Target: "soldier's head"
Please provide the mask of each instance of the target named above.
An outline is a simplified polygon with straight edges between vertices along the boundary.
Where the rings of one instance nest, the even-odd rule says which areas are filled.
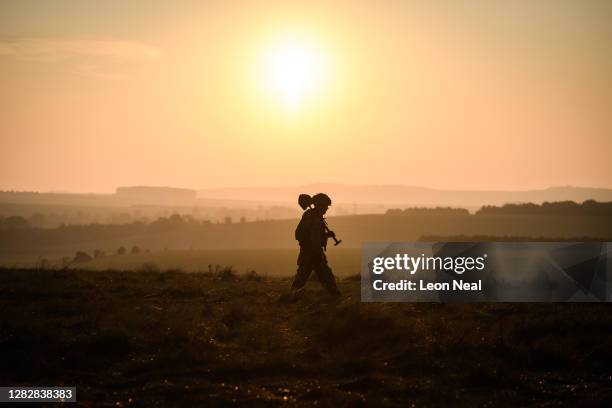
[[[320,212],[323,216],[326,212],[330,205],[331,207],[331,200],[329,196],[323,193],[318,193],[312,197],[312,201],[316,210]]]

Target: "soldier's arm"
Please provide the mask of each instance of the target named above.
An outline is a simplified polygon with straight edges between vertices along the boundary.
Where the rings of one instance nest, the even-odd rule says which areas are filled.
[[[323,240],[322,232],[324,231],[323,226],[322,220],[313,219],[311,226],[310,233],[310,238],[312,246],[316,249],[320,249],[323,245],[322,238]]]

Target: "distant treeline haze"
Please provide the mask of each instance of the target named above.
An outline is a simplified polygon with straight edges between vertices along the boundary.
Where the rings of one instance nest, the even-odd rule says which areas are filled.
[[[158,216],[154,220],[142,215],[138,209],[133,216],[128,213],[115,214],[105,222],[92,221],[87,223],[83,222],[88,218],[82,211],[78,211],[74,217],[67,217],[67,220],[73,219],[73,223],[67,222],[56,225],[59,217],[54,213],[48,214],[35,213],[28,218],[20,215],[0,216],[0,229],[50,228],[65,227],[72,225],[83,225],[90,226],[111,224],[116,225],[132,225],[136,231],[146,224],[153,230],[162,231],[172,229],[180,225],[205,226],[214,223],[232,224],[236,222],[243,223],[249,220],[257,222],[261,219],[249,219],[245,216],[234,217],[226,216],[215,221],[199,218],[199,211],[184,213],[177,212],[171,215]],[[541,204],[526,203],[522,204],[506,204],[502,206],[484,206],[477,210],[474,215],[549,215],[584,216],[612,216],[612,202],[599,202],[592,200],[587,200],[580,204],[572,201],[550,202],[545,202]],[[464,208],[442,207],[412,207],[404,209],[390,209],[386,211],[386,215],[409,215],[414,216],[425,215],[470,216],[470,212]],[[274,218],[298,218],[301,212],[282,207],[272,207],[261,214],[266,215],[274,212]],[[157,214],[168,214],[167,209]],[[232,213],[240,214],[240,211],[235,209]]]
[[[188,214],[174,214],[168,217],[159,217],[154,221],[111,224],[67,225],[52,229],[32,227],[28,220],[22,217],[6,217],[0,221],[0,264],[12,264],[11,262],[30,262],[37,259],[61,259],[66,256],[73,257],[77,251],[82,251],[95,258],[102,253],[109,255],[169,250],[220,250],[297,248],[294,233],[297,217],[292,219],[249,222],[228,218],[220,222],[199,220]],[[612,204],[587,201],[581,204],[566,202],[485,207],[473,214],[462,208],[411,208],[404,210],[392,210],[385,214],[352,215],[328,217],[329,225],[343,242],[339,248],[359,248],[366,242],[413,242],[425,236],[451,237],[463,236],[536,238],[541,237],[554,237],[558,240],[582,237],[586,239],[609,240],[612,229]],[[338,250],[330,247],[331,255]]]
[[[573,215],[580,216],[612,216],[612,202],[598,202],[594,200],[587,200],[580,204],[573,201],[545,202],[541,204],[528,203],[514,204],[506,204],[502,206],[493,206],[485,205],[475,212],[475,215],[563,215],[571,216]],[[462,208],[444,207],[426,208],[413,207],[404,209],[390,209],[385,213],[388,215],[424,215],[428,214],[447,215],[470,215],[469,210]]]

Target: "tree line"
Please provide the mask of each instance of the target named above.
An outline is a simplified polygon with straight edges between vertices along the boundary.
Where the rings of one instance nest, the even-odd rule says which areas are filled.
[[[539,205],[531,203],[517,204],[506,204],[500,207],[494,206],[484,206],[476,212],[476,215],[565,215],[570,216],[574,215],[583,216],[612,216],[612,202],[598,202],[594,200],[587,200],[580,204],[573,201],[545,202]]]
[[[560,216],[612,216],[612,202],[598,202],[594,200],[587,200],[582,203],[577,203],[573,201],[545,202],[541,204],[528,203],[508,204],[500,206],[486,205],[477,210],[474,215],[478,216],[485,215],[535,215],[547,216],[551,215]],[[463,208],[443,207],[427,208],[411,207],[404,209],[388,209],[386,215],[418,216],[425,215],[442,215],[465,216],[470,215],[469,211]]]

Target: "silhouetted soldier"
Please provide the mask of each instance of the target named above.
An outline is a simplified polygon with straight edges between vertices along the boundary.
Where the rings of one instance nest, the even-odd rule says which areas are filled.
[[[340,241],[335,239],[335,234],[329,230],[323,217],[331,203],[331,200],[326,194],[320,193],[312,197],[311,202],[304,202],[304,200],[309,200],[311,196],[305,195],[301,195],[299,201],[302,208],[307,208],[302,217],[295,231],[295,237],[298,241],[300,246],[300,250],[297,262],[298,267],[296,276],[292,285],[292,291],[298,291],[304,287],[312,271],[315,271],[321,284],[334,296],[340,296],[336,281],[331,269],[328,265],[325,253],[328,238],[333,238],[337,245]],[[314,208],[310,208],[310,204],[314,204]]]

